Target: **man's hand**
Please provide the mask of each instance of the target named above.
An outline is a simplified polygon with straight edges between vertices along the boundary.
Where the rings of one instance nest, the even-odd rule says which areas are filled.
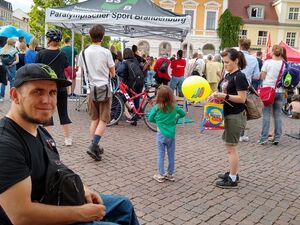
[[[80,221],[85,222],[95,221],[98,220],[102,220],[106,213],[105,210],[106,209],[104,205],[100,204],[96,204],[90,203],[89,204],[85,204],[80,207],[82,207],[80,211]]]
[[[96,192],[92,191],[86,187],[84,187],[85,194],[85,198],[87,203],[102,204],[103,204],[103,202],[101,198]]]

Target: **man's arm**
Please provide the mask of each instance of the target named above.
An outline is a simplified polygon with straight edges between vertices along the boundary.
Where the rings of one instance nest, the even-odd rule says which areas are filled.
[[[12,186],[0,195],[0,204],[13,224],[16,225],[30,225],[34,224],[45,225],[61,225],[70,224],[78,222],[87,222],[91,221],[100,220],[104,217],[105,213],[105,206],[100,204],[94,204],[90,203],[80,206],[54,206],[33,202],[31,200],[31,179],[32,178],[28,177],[23,180]]]
[[[115,77],[115,66],[109,68],[109,73],[111,78]]]

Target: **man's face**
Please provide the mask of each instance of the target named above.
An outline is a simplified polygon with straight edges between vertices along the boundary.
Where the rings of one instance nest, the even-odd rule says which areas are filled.
[[[29,81],[24,83],[21,87],[16,90],[17,94],[17,99],[13,99],[16,104],[17,102],[18,113],[19,111],[20,115],[25,121],[36,124],[43,124],[47,123],[53,114],[56,108],[57,98],[57,87],[56,82],[52,81],[48,81]]]

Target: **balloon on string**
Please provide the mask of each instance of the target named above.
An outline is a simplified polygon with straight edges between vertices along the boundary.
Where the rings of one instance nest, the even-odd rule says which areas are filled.
[[[211,91],[210,85],[209,84],[207,80],[200,76],[191,76],[187,78],[186,78],[183,83],[182,86],[182,92],[185,98],[186,98],[191,101],[200,101],[205,99],[210,95]]]

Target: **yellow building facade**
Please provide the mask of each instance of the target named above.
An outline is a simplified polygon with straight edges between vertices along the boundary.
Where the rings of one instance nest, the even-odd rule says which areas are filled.
[[[266,45],[268,34],[270,32],[271,45],[277,44],[281,41],[283,41],[291,47],[295,49],[300,50],[300,0],[278,0],[272,2],[272,7],[275,12],[277,16],[276,20],[272,21],[268,23],[264,21],[257,21],[254,23],[248,23],[249,20],[244,21],[244,25],[240,33],[240,37],[245,37],[250,39],[252,43],[251,48],[253,51],[258,50],[264,51],[266,49]],[[263,5],[254,5],[257,9],[261,9],[262,14],[260,15],[264,16],[264,11],[265,9]],[[248,6],[251,7],[251,4]],[[231,12],[234,14],[234,11]]]
[[[157,57],[166,51],[171,55],[175,54],[180,49],[184,49],[186,54],[187,45],[190,45],[190,55],[194,52],[202,52],[205,54],[219,52],[220,40],[218,37],[216,32],[219,18],[223,12],[227,7],[227,0],[151,0],[156,4],[163,8],[179,14],[189,14],[192,19],[192,23],[191,32],[183,42],[179,42],[160,40],[149,40],[145,39],[141,40],[129,40],[127,46],[134,44],[138,45],[141,53]]]

